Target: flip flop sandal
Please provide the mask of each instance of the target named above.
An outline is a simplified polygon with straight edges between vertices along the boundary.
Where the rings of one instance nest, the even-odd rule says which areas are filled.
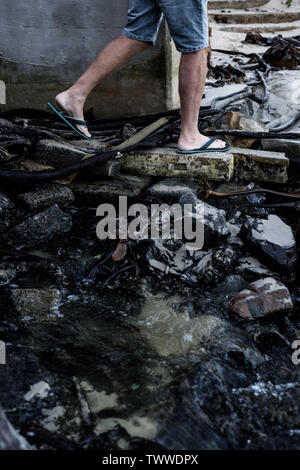
[[[205,153],[214,152],[224,152],[230,150],[230,145],[228,144],[223,148],[208,148],[212,143],[216,141],[217,140],[213,138],[211,139],[210,139],[201,147],[197,149],[187,150],[181,150],[177,149],[177,153],[182,154]]]
[[[87,127],[87,125],[86,121],[77,119],[67,115],[61,112],[50,102],[48,102],[48,106],[74,131],[79,135],[89,141],[94,140],[94,138],[93,137],[89,137],[84,134],[77,129],[74,125],[80,125],[86,127]]]

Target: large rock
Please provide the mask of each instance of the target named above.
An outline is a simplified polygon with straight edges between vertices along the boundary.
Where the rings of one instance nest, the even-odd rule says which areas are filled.
[[[9,450],[31,450],[32,448],[28,443],[14,428],[8,420],[2,408],[0,407],[0,451]]]
[[[119,177],[105,180],[101,180],[90,183],[73,183],[71,187],[78,203],[91,205],[92,207],[96,207],[103,202],[114,202],[118,200],[119,196],[126,196],[130,198],[138,197],[142,192],[145,189],[151,184],[151,178],[147,177],[142,177],[131,175],[126,175],[124,174]]]
[[[284,268],[287,272],[292,272],[296,270],[297,263],[296,244],[294,236],[291,227],[284,223],[277,215],[272,214],[266,219],[255,219],[247,215],[247,219],[242,229],[242,236],[250,249],[256,256],[260,257],[269,265],[271,269],[280,269]]]
[[[253,119],[246,116],[241,116],[238,124],[237,129],[242,131],[249,132],[269,132],[269,128],[263,124]],[[240,148],[251,148],[251,147],[257,139],[251,138],[247,138],[234,137],[232,140],[233,145]]]
[[[271,277],[267,277],[249,284],[248,288],[241,291],[237,296],[230,300],[228,305],[230,310],[244,320],[255,320],[268,315],[272,313],[285,311],[293,308],[293,304],[290,295],[289,291],[284,284]]]
[[[23,203],[26,207],[32,210],[38,209],[42,209],[52,205],[56,203],[57,205],[62,206],[72,203],[74,199],[74,195],[70,188],[64,185],[52,183],[53,184],[44,185],[41,187],[29,192],[23,193],[18,196],[19,201]]]
[[[1,242],[10,247],[16,248],[31,247],[45,242],[51,239],[55,236],[70,231],[72,227],[72,217],[60,210],[58,206],[55,204],[50,207],[34,215],[29,217],[15,226],[2,236]]]
[[[62,298],[59,290],[54,288],[29,289],[15,288],[11,290],[11,297],[15,308],[23,320],[33,319],[34,320],[41,320],[57,318],[58,309]]]
[[[198,204],[203,206],[204,210],[204,217],[203,221],[204,227],[204,247],[212,246],[219,241],[227,238],[230,233],[227,224],[225,211],[217,208],[199,199],[193,191],[189,190],[180,198],[179,202],[181,206],[190,204],[194,207]]]
[[[122,157],[121,164],[123,170],[139,175],[161,176],[170,177],[184,177],[182,178],[205,176],[210,180],[225,181],[229,181],[233,175],[234,159],[230,152],[214,152],[210,154],[188,154],[184,155],[176,153],[176,148],[156,148],[144,150],[136,150]]]

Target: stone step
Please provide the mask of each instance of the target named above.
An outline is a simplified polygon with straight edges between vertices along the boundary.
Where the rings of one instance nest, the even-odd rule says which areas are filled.
[[[209,180],[224,181],[229,181],[233,175],[234,163],[234,158],[232,154],[228,152],[215,152],[211,154],[192,154],[182,155],[176,153],[176,148],[163,147],[151,149],[134,151],[124,156],[121,160],[121,167],[124,171],[138,175],[160,176],[173,177],[193,177],[206,176]]]
[[[233,148],[228,152],[216,152],[209,154],[190,154],[184,155],[176,153],[176,146],[172,147],[165,147],[143,150],[134,151],[124,156],[121,160],[121,166],[122,170],[133,174],[145,176],[163,176],[168,177],[195,178],[205,176],[208,180],[217,181],[229,181],[235,173],[238,178],[250,181],[273,182],[284,183],[287,179],[287,171],[289,160],[285,157],[284,153],[263,151],[239,148]]]
[[[240,9],[253,8],[261,6],[266,4],[270,1],[268,0],[209,0],[208,5],[209,11],[215,9],[213,10],[230,9]]]
[[[221,12],[217,10],[210,10],[210,17],[218,23],[231,24],[246,24],[253,23],[257,24],[266,23],[273,23],[277,24],[298,21],[296,20],[300,20],[300,11],[247,11]]]

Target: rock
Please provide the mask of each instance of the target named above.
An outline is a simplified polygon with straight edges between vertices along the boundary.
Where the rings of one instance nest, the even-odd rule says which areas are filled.
[[[29,217],[15,226],[3,235],[2,236],[1,242],[9,247],[17,248],[30,247],[43,243],[51,239],[56,235],[62,234],[70,231],[72,227],[72,218],[69,214],[63,213],[55,203],[54,205],[34,215]]]
[[[172,178],[167,178],[160,181],[152,186],[148,189],[148,193],[152,196],[158,199],[166,200],[174,202],[179,201],[180,197],[184,195],[187,191],[191,191],[196,192],[198,184],[194,179]]]
[[[236,314],[242,319],[247,320],[255,320],[266,316],[272,313],[285,311],[293,308],[293,304],[290,295],[289,291],[284,284],[271,277],[267,277],[249,284],[248,288],[241,291],[237,296],[230,300],[228,306],[231,311]]]
[[[232,148],[231,151],[234,156],[234,168],[235,176],[240,180],[249,180],[263,182],[282,183],[286,182],[288,178],[287,171],[289,161],[283,153],[275,152],[271,152],[249,149]]]
[[[162,272],[166,275],[171,274],[176,276],[190,284],[205,284],[214,285],[223,280],[226,276],[232,272],[237,262],[240,253],[234,248],[228,245],[210,249],[207,251],[200,250],[192,252],[186,249],[183,243],[179,240],[174,241],[164,240],[154,240],[152,245],[147,253],[146,258],[152,270],[158,270]]]
[[[59,306],[61,302],[61,294],[59,290],[54,288],[28,289],[15,288],[11,290],[11,297],[15,308],[23,320],[39,320],[39,321],[56,318]]]
[[[184,177],[182,178],[205,176],[210,180],[225,181],[229,181],[233,175],[234,161],[232,154],[229,152],[216,152],[209,154],[190,154],[184,155],[176,153],[176,148],[166,147],[156,148],[144,150],[136,150],[123,156],[121,160],[121,166],[123,170],[134,174],[141,175],[175,177]]]
[[[212,246],[219,241],[226,239],[229,235],[229,231],[226,220],[225,216],[226,214],[224,210],[221,210],[205,202],[198,198],[195,193],[190,190],[180,198],[179,202],[182,207],[186,204],[192,204],[194,207],[197,203],[204,206],[204,247]]]
[[[245,279],[249,282],[252,282],[258,279],[268,276],[273,276],[273,273],[265,266],[261,263],[255,258],[250,256],[246,256],[241,258],[235,270],[239,274]]]
[[[10,283],[17,275],[17,268],[14,264],[6,263],[1,263],[0,266],[0,286],[2,286]]]
[[[15,205],[4,193],[0,191],[0,232],[5,231],[13,221],[15,213]]]
[[[82,204],[92,205],[92,207],[96,207],[103,202],[114,202],[118,200],[119,196],[126,196],[130,198],[138,197],[142,192],[145,189],[151,184],[151,178],[123,174],[123,175],[118,178],[114,178],[107,180],[102,180],[89,183],[73,183],[71,187],[75,195],[77,201]]]
[[[88,152],[81,150],[77,148],[73,145],[69,143],[62,143],[54,140],[48,139],[43,139],[38,141],[35,155],[35,159],[39,162],[45,164],[53,166],[55,168],[62,168],[68,165],[79,162]]]
[[[269,132],[269,128],[263,124],[253,119],[246,116],[241,116],[238,125],[236,129],[239,130],[249,132]],[[249,138],[245,138],[233,137],[232,142],[233,146],[241,148],[246,148],[250,149],[254,143],[258,139]]]
[[[2,408],[0,407],[0,451],[9,450],[34,450],[23,437],[16,431],[8,420]]]
[[[14,204],[4,193],[0,192],[0,218],[4,212],[8,210],[12,209],[16,206]]]
[[[30,159],[27,159],[22,162],[19,163],[14,167],[19,170],[32,172],[39,171],[53,170],[56,169],[52,166],[40,163]]]
[[[19,201],[23,203],[27,208],[33,210],[38,209],[42,209],[46,207],[50,206],[56,203],[59,206],[63,206],[72,203],[74,199],[74,195],[70,188],[64,185],[52,183],[50,184],[44,185],[32,191],[25,193],[20,194],[18,197]]]
[[[3,129],[7,128],[6,129],[13,127],[15,125],[12,122],[6,119],[0,118],[0,127],[5,128]]]
[[[291,273],[296,270],[297,264],[296,244],[291,227],[284,223],[277,215],[272,214],[266,219],[255,219],[249,216],[246,217],[246,221],[242,229],[242,236],[251,251],[253,251],[256,256],[260,257],[273,269],[283,269]]]
[[[93,175],[99,176],[120,177],[121,167],[120,161],[116,160],[110,160],[101,165],[99,165],[93,166],[92,171],[91,169],[87,169],[84,173],[91,174],[91,171]]]

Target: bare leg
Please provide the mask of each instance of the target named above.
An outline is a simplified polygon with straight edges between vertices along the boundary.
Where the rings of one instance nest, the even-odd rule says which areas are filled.
[[[91,91],[106,77],[113,71],[119,67],[128,60],[151,45],[146,42],[134,40],[124,36],[120,36],[112,41],[100,52],[95,60],[77,81],[67,90],[59,94],[55,98],[56,102],[70,115],[76,118],[83,120],[83,108],[86,100]],[[80,131],[88,136],[91,136],[86,127],[76,126]]]
[[[182,54],[179,75],[179,90],[181,102],[181,111],[182,117],[180,137],[178,143],[179,150],[192,150],[200,147],[209,139],[198,131],[198,121],[200,106],[204,90],[207,73],[207,49],[203,49],[199,51],[191,53]],[[212,147],[222,148],[225,146],[225,142],[218,140],[213,143]]]

